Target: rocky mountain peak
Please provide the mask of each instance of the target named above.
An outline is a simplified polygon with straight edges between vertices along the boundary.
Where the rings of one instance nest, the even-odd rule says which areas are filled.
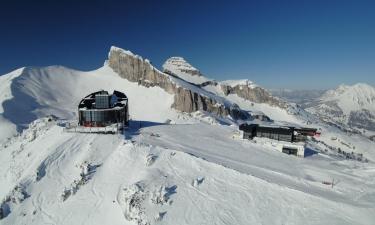
[[[321,96],[318,102],[311,107],[307,108],[307,110],[319,116],[325,120],[340,124],[348,125],[352,127],[362,128],[370,130],[375,130],[375,88],[370,85],[362,83],[358,83],[353,85],[341,85],[335,89],[328,91]]]
[[[165,63],[163,64],[163,68],[164,72],[168,72],[168,71],[178,75],[178,74],[182,73],[187,74],[193,76],[202,76],[201,72],[189,63],[182,57],[172,57],[168,59],[167,59]]]
[[[246,119],[250,117],[248,113],[232,106],[234,104],[222,97],[218,96],[199,87],[190,80],[179,77],[186,73],[182,71],[197,71],[195,68],[183,63],[184,59],[174,57],[173,63],[168,63],[168,65],[173,65],[171,68],[180,68],[177,70],[178,74],[164,73],[152,66],[148,60],[145,60],[138,56],[133,54],[130,54],[131,52],[118,48],[112,47],[108,57],[107,65],[121,77],[126,79],[132,82],[136,82],[140,85],[147,87],[152,87],[156,86],[161,88],[170,94],[174,95],[174,102],[171,107],[179,111],[186,112],[204,111],[220,117],[224,117],[231,115],[233,119]],[[191,75],[186,75],[189,77],[194,77]],[[200,76],[194,76],[200,78],[204,78]],[[174,65],[181,65],[179,67]]]

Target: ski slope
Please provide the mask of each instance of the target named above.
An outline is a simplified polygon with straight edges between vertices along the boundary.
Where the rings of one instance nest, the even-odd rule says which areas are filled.
[[[0,76],[1,103],[0,119],[7,128],[1,130],[0,138],[4,139],[13,135],[17,132],[28,126],[28,124],[38,118],[49,115],[54,115],[62,119],[70,120],[75,118],[78,104],[81,99],[88,94],[100,90],[107,90],[111,92],[117,90],[126,93],[130,101],[130,114],[134,120],[146,120],[145,115],[147,115],[147,120],[155,122],[163,122],[167,119],[175,119],[178,114],[169,108],[173,102],[173,96],[158,87],[148,88],[144,87],[121,78],[108,67],[104,66],[97,70],[86,72],[79,71],[60,66],[51,66],[49,67],[37,68],[29,67],[20,69],[6,75]]]
[[[321,122],[316,118],[302,110],[277,108],[264,104],[254,104],[235,95],[217,96],[214,91],[208,94],[235,104],[248,111],[261,111],[273,119],[275,123],[319,127],[323,135],[317,139],[331,146],[338,146],[347,151],[362,153],[369,159],[368,163],[346,159],[330,151],[326,152],[326,147],[320,142],[308,141],[308,158],[298,158],[280,153],[268,145],[241,139],[236,126],[225,123],[203,112],[188,114],[175,111],[170,107],[174,96],[157,87],[147,88],[121,78],[107,66],[88,72],[79,71],[59,66],[38,68],[30,67],[20,69],[0,77],[0,203],[5,215],[0,224],[201,224],[372,224],[375,219],[375,158],[374,143],[362,136],[349,134]],[[128,94],[132,122],[124,135],[82,134],[64,132],[61,122],[74,120],[80,99],[90,93],[102,89],[110,91],[115,89]],[[333,181],[334,185],[322,184]]]
[[[139,130],[137,123],[133,123],[126,138],[117,135],[79,134],[64,133],[63,128],[56,125],[54,121],[40,120],[21,136],[16,138],[10,146],[1,150],[1,180],[5,181],[1,187],[1,196],[8,195],[7,191],[18,185],[21,194],[16,191],[10,194],[16,201],[6,203],[10,210],[9,215],[0,222],[4,224],[176,224],[353,224],[371,224],[375,210],[373,204],[375,198],[374,165],[317,156],[305,159],[284,155],[271,149],[263,148],[247,141],[232,138],[233,128],[219,125],[196,124],[186,125],[157,125],[149,124]],[[88,164],[96,168],[89,179],[64,201],[62,195],[66,189],[71,187],[83,172],[82,167]],[[332,188],[320,182],[335,177],[339,182]],[[29,139],[28,131],[35,133],[34,139]],[[209,131],[211,135],[199,136]]]

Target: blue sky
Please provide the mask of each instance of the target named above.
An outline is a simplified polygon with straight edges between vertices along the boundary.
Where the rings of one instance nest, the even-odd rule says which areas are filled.
[[[97,1],[54,1],[50,0],[30,1],[16,1],[3,0],[0,4],[0,74],[4,74],[14,69],[24,66],[62,65],[81,70],[89,70],[101,67],[112,44],[132,51],[149,59],[159,68],[169,56],[182,56],[208,76],[218,80],[229,79],[249,79],[269,88],[290,88],[299,89],[332,88],[342,83],[351,84],[358,82],[364,82],[375,85],[375,1],[328,0],[324,1],[272,1],[268,0],[250,1]]]

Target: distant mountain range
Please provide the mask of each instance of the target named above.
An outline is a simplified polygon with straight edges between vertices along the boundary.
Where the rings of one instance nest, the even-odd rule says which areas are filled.
[[[359,83],[351,86],[347,85],[340,85],[337,89],[327,91],[320,97],[314,101],[311,102],[306,108],[307,111],[319,116],[323,120],[354,128],[364,129],[372,131],[375,131],[375,87],[363,83]]]
[[[282,88],[278,89],[269,89],[269,90],[273,95],[290,102],[296,103],[304,107],[312,102],[316,101],[317,99],[323,95],[323,94],[327,91],[322,89],[306,90],[300,89],[302,90],[285,89]]]
[[[362,130],[375,131],[375,89],[373,86],[363,83],[358,83],[353,85],[341,85],[335,89],[329,90],[301,90],[279,89],[271,89],[270,92],[274,95],[279,97],[287,101],[296,103],[309,112],[319,117],[324,121],[335,124],[348,129],[358,129]]]

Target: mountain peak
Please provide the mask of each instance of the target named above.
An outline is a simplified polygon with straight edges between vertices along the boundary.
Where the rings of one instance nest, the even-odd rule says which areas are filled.
[[[128,50],[125,50],[121,48],[115,46],[111,46],[109,54],[110,53],[115,51],[119,51],[123,53],[124,54],[126,54],[132,56],[136,56],[135,54]]]
[[[163,65],[163,69],[169,71],[173,72],[182,73],[188,74],[192,76],[202,76],[201,72],[186,61],[183,57],[179,57],[175,56],[176,57],[171,57],[168,59],[166,61]]]
[[[184,80],[194,84],[201,84],[211,80],[202,75],[202,74],[199,70],[186,61],[183,57],[178,57],[174,56],[176,57],[171,57],[168,59],[166,61],[163,65],[163,72],[176,76]]]
[[[375,130],[375,88],[368,84],[362,83],[358,83],[353,85],[341,85],[335,89],[328,91],[320,97],[319,103],[307,110],[318,115],[323,118],[328,118],[337,123],[350,125],[355,127],[364,128],[371,130]]]
[[[371,99],[375,97],[375,88],[372,86],[368,84],[364,83],[359,83],[352,85],[348,85],[342,84],[335,89],[327,91],[322,97],[323,98],[336,98],[342,96],[344,96],[358,99],[365,98],[369,98]]]

